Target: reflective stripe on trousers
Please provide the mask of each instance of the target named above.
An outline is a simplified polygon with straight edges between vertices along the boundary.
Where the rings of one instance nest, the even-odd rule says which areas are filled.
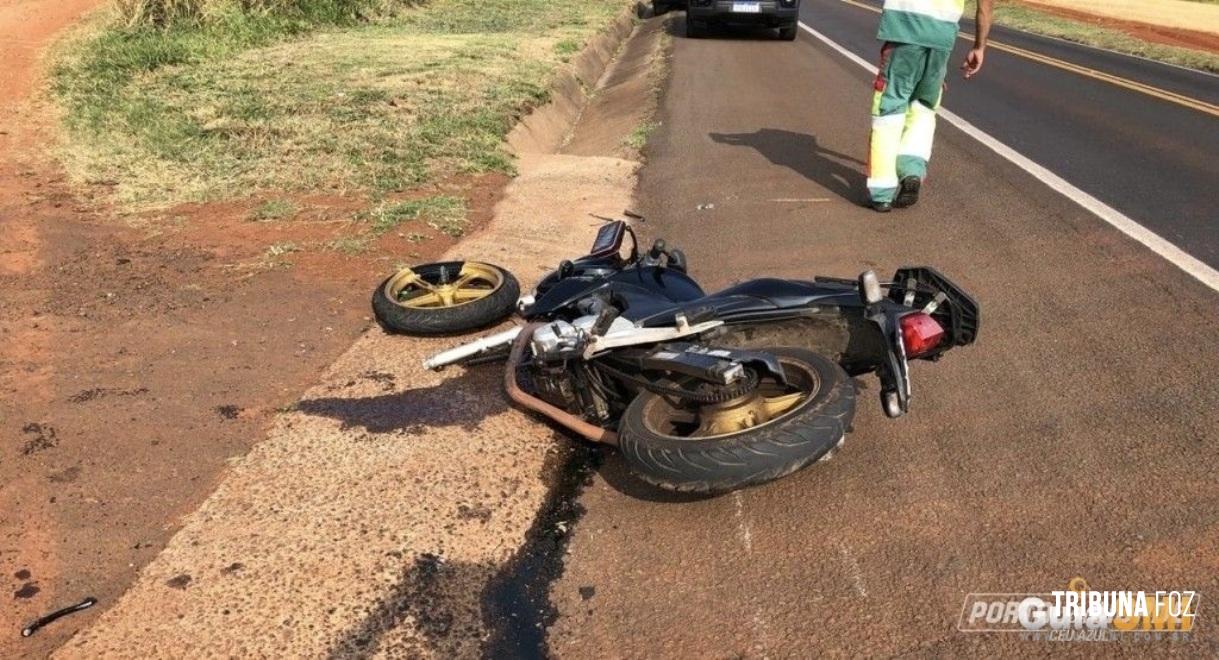
[[[873,101],[868,184],[871,200],[890,203],[896,195],[901,179],[908,176],[925,177],[932,150],[937,111],[942,99],[949,52],[907,44],[886,43],[883,48]]]

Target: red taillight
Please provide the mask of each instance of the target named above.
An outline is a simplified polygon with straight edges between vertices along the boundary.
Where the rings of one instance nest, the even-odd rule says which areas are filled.
[[[903,343],[907,357],[916,358],[927,354],[939,346],[945,335],[943,328],[928,314],[921,312],[914,312],[900,318],[900,323]]]

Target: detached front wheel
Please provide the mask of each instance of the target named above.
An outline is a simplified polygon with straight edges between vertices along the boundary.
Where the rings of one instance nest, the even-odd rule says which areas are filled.
[[[720,493],[768,482],[795,472],[828,455],[841,444],[853,418],[855,407],[853,382],[837,363],[816,353],[796,348],[766,349],[780,359],[788,382],[785,386],[773,379],[754,379],[732,391],[725,390],[722,397],[709,396],[699,400],[676,400],[647,391],[634,398],[620,421],[619,444],[625,459],[634,474],[657,487],[680,492]]]
[[[420,335],[439,335],[465,332],[481,328],[502,320],[513,313],[520,294],[518,282],[507,270],[491,264],[471,261],[424,264],[404,269],[384,280],[373,293],[372,304],[376,320],[386,331]]]

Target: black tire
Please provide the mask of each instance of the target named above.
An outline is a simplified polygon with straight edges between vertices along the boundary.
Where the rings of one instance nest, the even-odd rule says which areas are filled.
[[[507,270],[491,264],[460,261],[419,265],[399,271],[382,282],[373,293],[372,306],[377,323],[387,332],[417,335],[443,335],[472,331],[501,321],[514,313],[520,294],[519,282]],[[497,278],[485,297],[447,307],[413,307],[408,305],[410,299],[403,300],[393,292],[397,280],[410,270],[431,283],[451,279],[453,272],[461,273],[468,263],[494,274]]]
[[[783,41],[795,41],[798,33],[798,27],[794,24],[789,26],[784,26],[779,28],[779,39]]]
[[[686,22],[686,37],[693,39],[703,38],[707,33],[707,26],[697,21],[691,19],[687,17]]]
[[[654,16],[659,16],[664,14],[671,10],[669,3],[662,0],[652,0],[652,11]]]
[[[620,449],[632,472],[652,485],[671,491],[712,494],[726,492],[771,481],[795,472],[820,459],[827,458],[843,441],[856,411],[854,383],[838,364],[814,352],[793,348],[765,349],[778,356],[785,366],[798,366],[815,376],[816,390],[794,408],[766,424],[740,432],[707,438],[686,438],[658,433],[651,428],[646,418],[656,406],[668,406],[663,397],[648,391],[638,395],[623,414],[619,430]]]

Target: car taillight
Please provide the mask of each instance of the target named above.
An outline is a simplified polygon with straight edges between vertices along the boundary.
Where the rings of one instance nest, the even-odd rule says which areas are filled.
[[[928,314],[921,312],[914,312],[901,317],[899,322],[902,333],[902,339],[906,354],[908,358],[916,358],[925,355],[938,347],[945,335],[943,328]]]

